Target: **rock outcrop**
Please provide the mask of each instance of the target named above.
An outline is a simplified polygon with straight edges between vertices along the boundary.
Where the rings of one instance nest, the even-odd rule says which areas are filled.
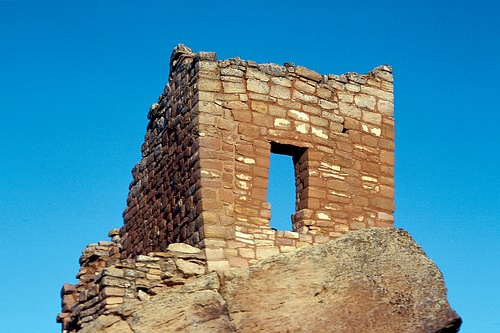
[[[182,285],[167,286],[155,291],[155,295],[127,301],[106,315],[102,315],[81,329],[80,333],[99,332],[107,333],[170,332],[381,332],[387,333],[394,332],[457,332],[462,321],[447,302],[445,285],[441,272],[406,232],[400,229],[385,229],[373,228],[351,232],[331,242],[321,245],[303,247],[293,252],[271,257],[249,268],[233,269],[218,273],[213,272],[201,275]]]

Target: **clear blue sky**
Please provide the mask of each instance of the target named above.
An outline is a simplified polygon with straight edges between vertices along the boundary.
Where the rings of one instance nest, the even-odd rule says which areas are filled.
[[[499,149],[500,139],[500,2],[496,1],[248,1],[0,1],[0,254],[0,333],[58,332],[61,328],[54,320],[60,309],[59,290],[64,282],[75,282],[80,251],[89,243],[107,239],[108,229],[121,226],[132,168],[139,159],[149,106],[157,100],[168,78],[169,55],[179,41],[198,51],[215,51],[220,59],[238,56],[260,62],[282,63],[290,61],[325,74],[340,74],[350,71],[365,73],[384,62],[393,66],[395,79],[396,157],[396,226],[407,229],[443,272],[448,287],[450,304],[465,319],[461,332],[500,332],[500,175]]]

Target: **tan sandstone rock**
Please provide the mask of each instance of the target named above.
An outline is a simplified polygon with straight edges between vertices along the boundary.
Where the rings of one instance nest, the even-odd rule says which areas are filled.
[[[450,308],[446,298],[446,289],[441,272],[406,232],[400,229],[374,229],[354,231],[326,244],[304,247],[290,253],[273,256],[250,268],[228,270],[218,277],[215,272],[202,276],[185,285],[165,288],[148,300],[131,302],[116,309],[114,313],[102,316],[85,326],[80,332],[128,333],[149,332],[346,332],[388,333],[423,332],[457,332],[462,319]]]
[[[272,257],[246,270],[234,270],[226,272],[221,293],[227,302],[230,317],[239,332],[385,332],[437,332],[451,323],[460,324],[459,316],[450,308],[446,298],[446,289],[441,272],[406,232],[400,229],[366,229],[352,232],[336,240],[323,245],[302,248],[289,254]]]

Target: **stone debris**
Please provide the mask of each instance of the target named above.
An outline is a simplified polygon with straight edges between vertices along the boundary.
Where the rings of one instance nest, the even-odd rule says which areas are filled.
[[[77,332],[100,316],[118,312],[119,307],[133,299],[146,301],[160,289],[167,286],[182,285],[207,272],[206,263],[206,258],[203,251],[186,244],[171,244],[165,252],[150,253],[146,255],[139,255],[134,259],[120,259],[119,244],[112,242],[101,242],[97,244],[89,244],[82,252],[80,263],[81,267],[77,277],[79,281],[76,285],[64,284],[61,291],[62,305],[62,311],[57,317],[57,322],[62,323],[62,333]],[[107,236],[116,237],[116,229],[113,229]]]

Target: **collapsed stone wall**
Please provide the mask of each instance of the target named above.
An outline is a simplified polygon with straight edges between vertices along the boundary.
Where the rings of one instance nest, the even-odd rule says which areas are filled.
[[[172,243],[165,252],[152,252],[147,255],[140,255],[130,259],[119,259],[119,253],[120,247],[119,243],[102,241],[96,244],[90,244],[83,250],[80,260],[80,270],[77,275],[78,283],[74,285],[64,284],[61,291],[61,300],[62,312],[58,314],[56,321],[62,324],[62,333],[75,333],[91,323],[102,315],[122,315],[123,306],[137,299],[144,301],[155,295],[157,291],[167,287],[182,285],[207,272],[205,255],[201,250],[182,243]]]

